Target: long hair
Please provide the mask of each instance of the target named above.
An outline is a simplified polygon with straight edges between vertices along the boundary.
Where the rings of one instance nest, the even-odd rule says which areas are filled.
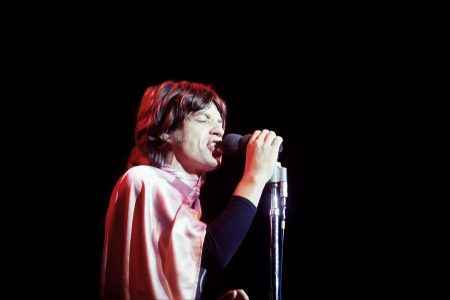
[[[169,134],[180,127],[190,113],[196,112],[207,108],[213,104],[216,106],[223,120],[223,127],[225,130],[225,122],[227,115],[226,103],[218,95],[212,87],[199,83],[194,83],[186,81],[175,82],[170,80],[155,86],[151,86],[147,88],[141,100],[137,116],[135,131],[135,145],[129,156],[127,166],[129,168],[138,165],[151,165],[160,168],[164,162],[166,152],[165,141],[160,137],[164,134]]]

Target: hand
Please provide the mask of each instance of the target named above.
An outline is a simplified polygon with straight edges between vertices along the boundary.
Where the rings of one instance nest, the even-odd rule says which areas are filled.
[[[273,175],[278,157],[279,149],[283,139],[275,134],[275,132],[265,129],[261,131],[257,130],[251,135],[247,144],[246,155],[246,160],[244,172],[244,176],[250,176],[265,185]]]
[[[256,206],[258,205],[264,186],[271,178],[275,170],[279,152],[279,148],[283,139],[272,131],[265,129],[261,131],[256,130],[249,139],[246,150],[246,161],[243,175],[235,190],[234,195],[241,196],[251,201]]]
[[[241,300],[249,300],[249,298],[245,291],[241,289],[236,289],[238,290],[230,290],[228,291],[220,297],[219,296],[218,300],[228,300],[232,299]]]

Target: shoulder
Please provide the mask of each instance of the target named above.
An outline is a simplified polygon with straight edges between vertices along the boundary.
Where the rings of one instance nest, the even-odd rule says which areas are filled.
[[[124,177],[126,177],[132,179],[144,179],[149,177],[150,176],[156,176],[158,177],[161,171],[157,168],[152,166],[146,165],[138,165],[140,166],[135,166],[129,169],[125,172]]]
[[[144,165],[140,165],[131,168],[127,170],[123,176],[122,175],[121,181],[126,183],[129,185],[142,184],[146,185],[153,184],[159,184],[165,181],[163,174],[161,169],[152,166]]]
[[[164,177],[161,170],[155,167],[150,166],[146,165],[139,165],[141,166],[136,166],[129,169],[121,176],[117,182],[115,187],[115,191],[120,194],[141,193],[143,190],[146,194],[152,191],[154,192],[167,185],[167,181]]]

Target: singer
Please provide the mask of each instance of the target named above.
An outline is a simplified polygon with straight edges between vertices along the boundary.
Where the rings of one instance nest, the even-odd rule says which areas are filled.
[[[201,299],[202,283],[209,269],[223,269],[235,253],[246,235],[254,217],[264,187],[274,172],[282,138],[267,129],[254,131],[246,142],[246,154],[244,171],[227,206],[212,223],[206,225],[201,219],[200,188],[205,182],[205,174],[220,167],[222,160],[222,139],[224,135],[227,112],[226,103],[211,87],[200,83],[167,81],[155,86],[148,87],[143,96],[138,110],[135,131],[135,145],[130,154],[127,169],[118,180],[112,192],[106,217],[100,288],[101,299]],[[248,299],[249,295],[242,289],[233,289],[223,294],[219,299]]]

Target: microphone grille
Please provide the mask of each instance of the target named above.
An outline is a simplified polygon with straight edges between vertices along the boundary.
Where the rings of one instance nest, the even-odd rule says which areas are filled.
[[[236,156],[240,154],[240,151],[239,146],[242,135],[238,134],[227,134],[223,139],[222,145],[222,149],[224,154],[230,156]]]

